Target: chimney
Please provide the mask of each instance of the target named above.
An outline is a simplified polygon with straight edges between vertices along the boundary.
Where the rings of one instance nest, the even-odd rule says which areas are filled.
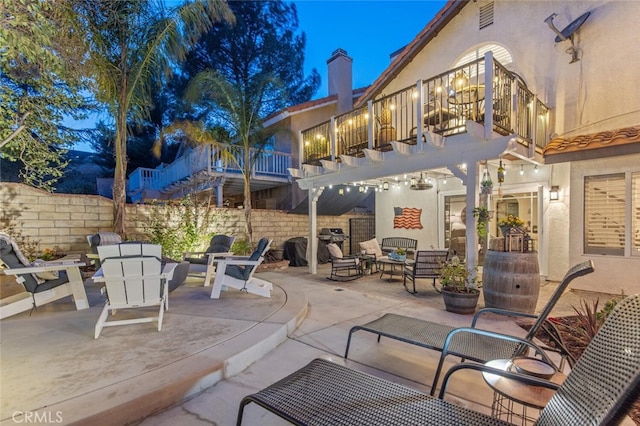
[[[348,56],[346,51],[340,48],[335,50],[327,61],[328,67],[328,86],[329,96],[334,95],[338,95],[338,105],[337,114],[341,114],[353,109],[352,66],[353,59]]]

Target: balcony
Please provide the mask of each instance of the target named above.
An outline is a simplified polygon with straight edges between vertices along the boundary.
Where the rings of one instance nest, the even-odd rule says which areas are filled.
[[[139,168],[129,175],[129,195],[133,202],[139,202],[149,199],[168,199],[177,198],[190,192],[210,189],[219,185],[225,185],[225,194],[231,195],[242,192],[244,185],[242,173],[244,165],[244,149],[233,147],[222,147],[211,145],[203,145],[193,149],[177,159],[172,164],[162,165],[155,169]],[[269,151],[265,151],[258,154],[251,170],[251,180],[252,190],[258,190],[285,184],[289,182],[288,168],[291,167],[291,154]],[[251,156],[257,155],[255,150],[251,149]]]
[[[447,137],[467,133],[467,122],[471,121],[484,125],[490,132],[485,131],[485,138],[490,137],[493,132],[502,135],[517,134],[519,143],[529,151],[529,156],[541,151],[548,142],[549,128],[549,108],[532,93],[518,76],[505,68],[488,53],[485,57],[425,80],[420,80],[416,84],[369,102],[366,106],[343,114],[301,132],[301,156],[303,164],[321,165],[320,160],[340,161],[340,155],[364,157],[364,149],[379,151],[388,151],[392,149],[392,140],[414,146],[419,140],[426,141],[428,133]]]

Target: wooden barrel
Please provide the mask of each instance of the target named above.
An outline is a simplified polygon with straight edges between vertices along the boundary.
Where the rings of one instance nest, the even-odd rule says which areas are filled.
[[[494,251],[488,250],[485,256],[482,275],[482,284],[485,306],[488,307],[505,309],[527,313],[534,313],[539,294],[540,282],[538,259],[536,251],[527,253]]]

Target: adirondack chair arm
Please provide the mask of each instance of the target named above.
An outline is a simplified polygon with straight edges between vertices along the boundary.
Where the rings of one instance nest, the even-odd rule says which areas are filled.
[[[222,267],[222,264],[227,265],[258,265],[262,263],[262,259],[254,261],[247,260],[243,259],[226,259],[222,260],[222,259],[218,261],[218,265]]]
[[[83,266],[85,266],[85,264],[81,262],[77,262],[79,263],[67,264],[48,265],[27,267],[11,269],[3,269],[2,272],[8,275],[21,275],[31,273],[38,273],[45,272],[58,271],[72,269]]]

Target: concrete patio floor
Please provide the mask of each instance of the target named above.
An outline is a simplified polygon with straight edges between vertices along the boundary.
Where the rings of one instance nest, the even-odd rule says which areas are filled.
[[[469,326],[471,317],[445,312],[441,296],[434,291],[427,279],[419,283],[417,296],[406,293],[400,280],[381,280],[377,274],[342,283],[327,280],[328,266],[321,265],[318,275],[310,275],[307,268],[289,268],[282,271],[260,273],[261,278],[274,282],[274,290],[270,299],[228,290],[217,301],[209,298],[210,288],[201,287],[201,280],[190,278],[187,283],[170,294],[170,304],[160,333],[153,323],[107,328],[97,340],[93,340],[93,328],[104,303],[98,287],[89,280],[85,283],[92,308],[76,312],[70,299],[40,307],[30,315],[26,312],[0,322],[0,425],[24,423],[28,416],[58,420],[57,424],[234,425],[240,400],[303,366],[316,357],[329,357],[350,367],[429,392],[439,353],[386,339],[377,344],[373,334],[355,333],[349,360],[342,360],[349,329],[390,312],[461,326]],[[490,412],[492,393],[477,373],[458,374],[449,389],[449,399],[484,412]],[[580,294],[569,290],[551,315],[571,315],[582,299],[607,298],[600,294]],[[493,317],[484,322],[484,328],[524,337],[525,331],[509,319]],[[245,425],[284,424],[260,408],[251,404],[245,412]],[[554,282],[542,286],[538,307],[542,307],[555,287]]]

